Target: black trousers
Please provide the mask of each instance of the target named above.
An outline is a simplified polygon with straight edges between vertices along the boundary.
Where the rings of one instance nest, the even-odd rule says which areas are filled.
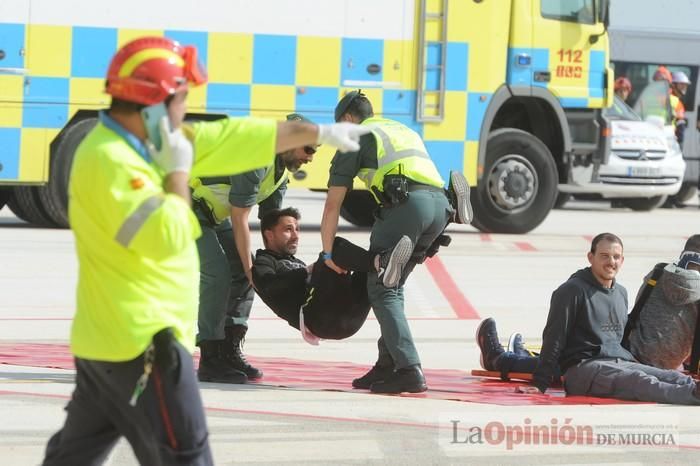
[[[47,446],[43,465],[56,465],[75,466],[102,464],[122,434],[128,440],[140,464],[149,466],[168,465],[213,465],[205,417],[191,355],[180,344],[175,343],[173,347],[176,364],[165,372],[155,365],[146,387],[133,408],[129,403],[137,381],[144,369],[144,354],[131,361],[114,363],[94,361],[76,358],[76,386],[71,399],[66,408],[67,416],[63,428],[51,437]]]
[[[321,338],[338,340],[347,338],[355,334],[365,322],[371,307],[367,293],[367,273],[373,269],[373,254],[341,237],[336,237],[333,246],[333,261],[340,267],[353,272],[341,275],[327,267],[321,255],[314,265],[306,304],[303,306],[305,325],[315,335]]]

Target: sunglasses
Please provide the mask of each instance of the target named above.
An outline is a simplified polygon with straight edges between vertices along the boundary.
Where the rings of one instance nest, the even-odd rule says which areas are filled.
[[[304,146],[303,149],[306,155],[312,155],[316,153],[317,149],[311,146]]]

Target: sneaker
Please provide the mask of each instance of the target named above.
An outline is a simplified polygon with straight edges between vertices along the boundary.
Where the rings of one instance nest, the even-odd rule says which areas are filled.
[[[394,371],[393,366],[383,366],[375,364],[366,374],[359,378],[353,379],[352,384],[353,388],[362,389],[369,389],[373,383],[382,381],[392,374]]]
[[[470,194],[470,187],[466,179],[462,173],[458,171],[450,171],[450,180],[448,186],[448,192],[450,201],[455,211],[453,222],[460,224],[470,224],[473,217],[473,213],[469,198]]]
[[[519,356],[532,356],[529,350],[525,347],[523,338],[520,333],[515,332],[510,335],[508,343],[508,351],[513,353]]]
[[[401,280],[404,268],[411,256],[413,251],[413,244],[411,240],[408,236],[404,235],[398,242],[393,249],[378,256],[378,267],[377,265],[378,278],[382,279],[383,285],[387,288],[394,288],[398,286]]]
[[[491,317],[483,320],[477,328],[476,333],[476,339],[481,351],[480,360],[481,367],[486,370],[491,371],[497,370],[494,363],[498,357],[505,352],[500,343],[497,332],[495,320]]]

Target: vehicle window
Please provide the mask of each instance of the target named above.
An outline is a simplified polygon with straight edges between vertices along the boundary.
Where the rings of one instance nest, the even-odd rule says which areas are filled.
[[[544,18],[590,24],[595,24],[595,19],[594,0],[541,0],[541,13]]]
[[[610,119],[619,120],[630,120],[639,121],[641,120],[640,116],[636,113],[619,97],[615,96],[612,106],[604,110],[605,116]]]
[[[654,83],[653,76],[661,64],[627,62],[618,61],[613,64],[615,72],[615,76],[626,76],[630,81],[633,88],[632,92],[627,100],[627,104],[634,107],[642,93],[649,84]],[[698,77],[698,66],[676,65],[670,65],[664,64],[670,72],[683,71],[690,78],[691,83],[683,100],[686,109],[693,109],[695,106],[695,100],[696,88]]]

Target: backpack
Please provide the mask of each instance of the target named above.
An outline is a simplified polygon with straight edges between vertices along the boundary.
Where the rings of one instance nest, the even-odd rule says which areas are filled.
[[[641,311],[662,274],[664,269],[669,264],[665,263],[657,263],[652,271],[650,278],[648,278],[643,289],[639,297],[635,303],[632,310],[628,315],[628,319],[625,328],[621,344],[625,349],[629,350],[629,335],[633,327],[638,321],[640,317]]]

